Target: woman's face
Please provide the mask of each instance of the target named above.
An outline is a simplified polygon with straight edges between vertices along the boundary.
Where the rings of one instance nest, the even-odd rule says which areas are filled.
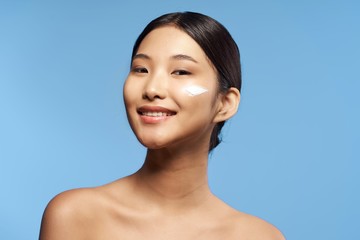
[[[184,32],[172,26],[165,26],[153,30],[145,37],[133,59],[131,69],[124,86],[124,98],[129,122],[139,141],[145,146],[151,149],[179,146],[198,146],[202,144],[208,148],[211,133],[214,126],[214,118],[217,113],[218,105],[218,89],[216,72],[199,45],[189,36]]]

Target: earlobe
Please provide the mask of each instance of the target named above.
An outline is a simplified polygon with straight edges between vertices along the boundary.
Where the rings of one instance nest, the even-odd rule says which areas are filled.
[[[219,101],[221,101],[216,115],[214,119],[214,122],[220,122],[228,120],[230,118],[236,114],[240,101],[240,93],[238,89],[233,87],[231,87],[226,93],[222,94],[221,95]]]

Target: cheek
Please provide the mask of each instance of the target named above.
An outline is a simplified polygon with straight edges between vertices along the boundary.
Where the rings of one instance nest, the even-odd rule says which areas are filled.
[[[189,107],[196,111],[201,112],[211,112],[214,107],[216,96],[216,89],[212,86],[208,86],[205,84],[193,83],[189,83],[191,84],[186,84],[181,86],[177,86],[177,95],[179,100],[179,104],[187,108]]]
[[[196,83],[194,82],[188,83],[181,86],[177,86],[179,99],[181,99],[180,104],[184,104],[183,106],[187,108],[190,107],[194,111],[200,113],[208,119],[212,119],[212,117],[216,113],[218,96],[218,91],[217,87],[216,82],[212,82],[208,82]]]
[[[202,79],[194,79],[196,80],[188,79],[183,79],[186,81],[173,81],[169,88],[170,92],[170,96],[174,97],[173,99],[180,107],[184,107],[186,108],[190,107],[193,109],[197,108],[198,110],[199,106],[203,108],[208,109],[208,105],[209,105],[213,102],[213,98],[215,90],[211,81],[206,81],[206,77]]]
[[[134,132],[134,127],[135,121],[134,123],[135,117],[134,112],[136,100],[134,92],[138,90],[134,89],[135,86],[136,88],[136,84],[134,84],[134,82],[127,78],[123,86],[123,99],[127,118],[130,125]]]
[[[133,83],[135,82],[130,79],[126,79],[126,80],[123,87],[123,95],[125,106],[128,107],[132,102],[135,95],[135,94],[133,93],[138,91],[137,85]]]
[[[194,84],[190,84],[192,85],[185,86],[181,89],[183,93],[187,95],[192,97],[200,95],[205,93],[209,91],[207,88],[199,85]]]
[[[191,81],[181,82],[175,82],[173,86],[172,87],[173,89],[177,89],[178,94],[185,98],[190,99],[195,98],[199,98],[199,96],[212,95],[213,89],[210,83],[205,81],[197,81],[189,80]]]
[[[203,83],[186,83],[188,84],[180,85],[176,86],[175,89],[178,89],[178,94],[182,99],[190,101],[195,105],[201,104],[205,107],[209,102],[212,107],[217,94],[217,88],[211,84]]]

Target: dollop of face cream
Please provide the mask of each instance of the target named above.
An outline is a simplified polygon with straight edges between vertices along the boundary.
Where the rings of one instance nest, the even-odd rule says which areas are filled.
[[[188,86],[184,88],[184,91],[190,96],[196,96],[202,94],[206,92],[208,92],[208,90],[200,86],[194,85],[190,85],[192,86]]]

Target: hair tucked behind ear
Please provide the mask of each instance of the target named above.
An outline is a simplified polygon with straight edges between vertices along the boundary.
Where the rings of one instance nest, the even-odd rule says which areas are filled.
[[[215,125],[211,135],[210,142],[209,151],[210,151],[216,147],[216,146],[220,144],[221,140],[221,130],[225,123],[226,122],[220,122]]]
[[[217,72],[219,84],[219,93],[225,93],[232,87],[234,87],[241,91],[241,75],[240,54],[237,45],[230,34],[224,26],[210,17],[199,13],[189,12],[178,12],[176,13],[166,14],[155,19],[147,25],[136,41],[133,48],[132,57],[136,54],[141,43],[148,33],[157,28],[167,25],[172,25],[179,28],[186,33],[196,41],[202,49],[215,68]],[[221,141],[220,134],[225,122],[220,122],[215,125],[210,138],[209,151],[213,150]]]

